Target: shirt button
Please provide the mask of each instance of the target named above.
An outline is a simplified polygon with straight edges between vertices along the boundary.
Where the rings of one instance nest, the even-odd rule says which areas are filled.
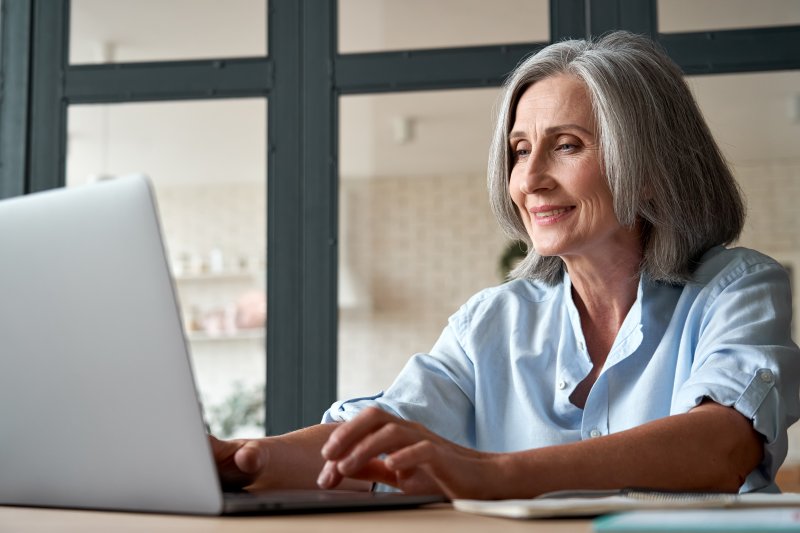
[[[774,376],[771,370],[766,369],[764,370],[759,371],[758,376],[761,381],[765,383],[770,383],[774,380]]]
[[[602,435],[601,431],[595,428],[590,431],[589,436],[592,438],[596,438],[601,436]]]
[[[585,351],[585,346],[583,342],[579,340],[578,345],[580,351]]]
[[[563,390],[566,388],[567,384],[566,382],[562,380],[557,383],[557,386],[559,390]]]

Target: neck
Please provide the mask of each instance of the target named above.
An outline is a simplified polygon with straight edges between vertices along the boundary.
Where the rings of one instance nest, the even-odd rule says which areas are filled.
[[[601,260],[564,259],[572,283],[573,297],[584,325],[590,322],[603,329],[618,331],[636,299],[640,275],[639,271],[642,257],[641,249],[637,247],[624,249],[604,254]]]

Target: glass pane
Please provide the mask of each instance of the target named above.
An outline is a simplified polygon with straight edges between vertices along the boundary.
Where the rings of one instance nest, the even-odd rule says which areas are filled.
[[[138,0],[134,2],[123,0],[70,0],[70,64],[181,60],[252,56],[266,55],[267,0],[228,0],[221,2],[214,0]]]
[[[207,419],[213,431],[220,436],[264,435],[263,418],[265,374],[266,140],[266,101],[262,99],[227,100],[70,106],[68,117],[67,186],[132,174],[148,175],[156,192],[168,254],[176,284],[197,383]]]
[[[476,291],[502,282],[498,266],[507,243],[491,213],[486,192],[485,173],[491,125],[491,112],[498,89],[483,89],[345,97],[341,98],[341,145],[338,388],[340,399],[371,394],[387,387],[411,355],[430,350],[450,316]]]
[[[800,0],[768,0],[764,1],[742,0],[658,0],[659,32],[684,32],[789,25],[800,24]]]
[[[747,222],[739,244],[756,249],[778,260],[788,267],[793,277],[794,297],[794,340],[800,340],[800,232],[800,211],[796,210],[800,196],[800,83],[800,71],[784,72],[690,77],[689,81],[712,131],[731,165],[746,197],[747,205]],[[800,464],[800,425],[795,424],[790,430],[790,446],[787,459],[787,465]]]
[[[491,2],[477,0],[339,0],[339,49],[341,53],[464,46],[549,41],[549,0],[496,0]]]

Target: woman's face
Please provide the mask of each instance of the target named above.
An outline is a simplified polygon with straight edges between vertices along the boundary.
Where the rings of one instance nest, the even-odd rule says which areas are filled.
[[[589,95],[582,81],[572,75],[557,75],[534,83],[522,95],[516,107],[515,118],[509,137],[512,165],[509,187],[510,193],[537,253],[546,256],[559,256],[566,259],[613,253],[616,246],[633,246],[630,232],[620,225],[614,212],[611,194],[601,170],[599,147]]]

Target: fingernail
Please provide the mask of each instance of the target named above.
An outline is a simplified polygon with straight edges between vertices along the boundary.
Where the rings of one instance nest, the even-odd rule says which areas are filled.
[[[327,459],[331,450],[332,446],[329,443],[325,443],[321,449],[321,455]]]
[[[336,452],[337,448],[337,444],[335,440],[330,436],[326,441],[321,449],[321,453],[326,459],[330,459]]]
[[[317,485],[321,488],[327,488],[331,482],[332,478],[331,474],[328,469],[326,465],[321,472],[317,480]]]

